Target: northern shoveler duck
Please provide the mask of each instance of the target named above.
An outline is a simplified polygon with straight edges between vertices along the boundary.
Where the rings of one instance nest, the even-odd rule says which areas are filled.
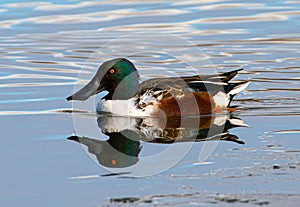
[[[96,109],[98,113],[107,112],[118,115],[125,116],[135,116],[139,117],[150,116],[184,116],[204,114],[210,114],[222,112],[230,107],[230,103],[235,94],[243,90],[249,85],[249,81],[229,82],[241,69],[217,75],[180,77],[158,78],[150,79],[140,83],[139,80],[139,75],[133,63],[124,58],[117,58],[105,62],[100,66],[97,72],[90,82],[77,92],[67,98],[67,100],[79,100],[83,101],[87,99],[91,96],[103,91],[109,92],[99,103]]]

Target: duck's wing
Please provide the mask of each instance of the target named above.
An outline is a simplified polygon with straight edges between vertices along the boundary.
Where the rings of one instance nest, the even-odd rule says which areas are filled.
[[[244,70],[242,68],[228,72],[211,75],[201,76],[196,75],[194,76],[182,77],[182,79],[188,82],[193,81],[200,80],[204,81],[219,82],[227,83],[237,75],[239,71]]]
[[[183,77],[183,80],[192,88],[196,91],[206,91],[211,92],[220,90],[225,89],[230,85],[229,82],[232,79],[237,75],[239,71],[244,70],[242,69],[239,69],[231,71],[214,75],[202,76],[197,76]]]
[[[140,94],[142,94],[146,92],[150,92],[150,91],[154,93],[157,92],[163,92],[172,91],[176,93],[181,94],[186,90],[191,90],[190,88],[184,79],[175,77],[173,78],[160,78],[150,79],[145,81],[141,83],[138,92]]]
[[[170,92],[174,95],[181,95],[187,92],[193,91],[198,92],[202,92],[206,91],[213,94],[221,90],[226,90],[226,87],[229,86],[229,82],[232,78],[236,76],[239,71],[244,69],[239,69],[232,71],[215,75],[201,76],[193,76],[181,77],[161,78],[151,79],[147,80],[140,84],[139,91],[138,89],[138,94],[142,94],[148,91],[159,94],[164,92],[165,93]]]

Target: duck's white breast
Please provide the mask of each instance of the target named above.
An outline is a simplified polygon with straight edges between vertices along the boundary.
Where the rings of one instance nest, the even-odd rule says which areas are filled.
[[[137,99],[135,98],[130,98],[132,99],[124,100],[101,100],[98,104],[96,110],[98,112],[108,112],[116,115],[125,116],[131,116],[138,117],[149,116],[146,112],[146,111],[141,109],[137,107],[136,102]]]

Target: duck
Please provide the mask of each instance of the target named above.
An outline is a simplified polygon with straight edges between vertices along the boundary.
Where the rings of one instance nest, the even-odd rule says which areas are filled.
[[[200,75],[177,77],[165,77],[149,79],[141,82],[138,71],[132,62],[125,58],[117,58],[103,62],[98,69],[93,78],[82,88],[73,94],[67,97],[67,101],[75,100],[80,101],[84,101],[88,99],[92,96],[104,91],[108,92],[100,101],[97,105],[96,110],[99,114],[106,113],[113,114],[119,116],[146,117],[171,117],[188,116],[210,114],[214,114],[231,111],[235,108],[230,106],[234,96],[248,87],[250,81],[230,81],[243,69],[239,69],[214,75]]]

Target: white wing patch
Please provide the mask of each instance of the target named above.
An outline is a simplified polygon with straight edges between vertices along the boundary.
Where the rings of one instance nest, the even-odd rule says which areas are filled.
[[[212,97],[213,100],[215,104],[216,109],[218,107],[222,108],[226,108],[228,106],[229,102],[229,95],[224,93],[223,91],[219,91],[217,94]]]

